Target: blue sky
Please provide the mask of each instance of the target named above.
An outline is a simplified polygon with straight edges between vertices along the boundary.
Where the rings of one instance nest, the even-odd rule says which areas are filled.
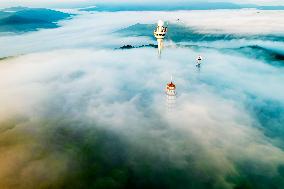
[[[148,0],[118,0],[120,1],[114,0],[3,0],[5,1],[0,1],[0,7],[20,6],[24,6],[47,7],[54,7],[58,6],[60,7],[81,6],[88,6],[93,5],[97,3],[107,3],[105,2],[114,3],[120,2],[123,3],[139,3],[152,2],[154,1]],[[284,5],[284,1],[282,0],[202,0],[202,2],[229,2],[233,3],[242,4],[248,4],[267,5]],[[178,1],[181,2],[201,2],[200,0],[177,0],[179,1],[173,0],[155,0],[154,2],[173,2],[177,3]]]

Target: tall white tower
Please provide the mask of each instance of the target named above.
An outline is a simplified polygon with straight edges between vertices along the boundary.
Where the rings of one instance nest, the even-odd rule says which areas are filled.
[[[160,20],[159,19],[158,24],[156,30],[154,30],[154,35],[157,40],[158,46],[158,53],[160,57],[161,53],[163,46],[163,41],[166,35],[167,31],[167,27],[164,26],[164,22]]]
[[[167,105],[169,110],[173,109],[175,107],[176,101],[176,86],[173,82],[171,77],[171,82],[167,84],[166,89]]]
[[[196,60],[196,66],[199,67],[200,67],[202,59],[203,59],[201,55],[199,55]]]

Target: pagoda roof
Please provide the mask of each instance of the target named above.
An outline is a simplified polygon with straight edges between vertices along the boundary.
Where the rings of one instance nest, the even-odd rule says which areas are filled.
[[[167,84],[168,87],[175,88],[177,86],[172,82],[171,82]]]

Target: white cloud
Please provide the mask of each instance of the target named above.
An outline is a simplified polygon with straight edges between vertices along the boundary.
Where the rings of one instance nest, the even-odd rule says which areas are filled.
[[[33,156],[24,155],[38,152],[29,144],[44,140],[44,134],[36,131],[41,129],[40,119],[53,119],[47,112],[52,111],[58,116],[79,117],[82,123],[87,120],[91,120],[103,128],[119,133],[133,145],[137,144],[139,148],[166,156],[164,153],[170,153],[172,163],[201,172],[212,175],[220,186],[231,186],[228,182],[224,180],[227,175],[239,175],[235,164],[254,164],[257,169],[250,169],[251,172],[268,176],[277,176],[277,167],[284,163],[284,152],[278,148],[258,130],[254,127],[255,121],[244,107],[242,103],[246,97],[241,97],[229,99],[224,98],[225,94],[230,91],[243,93],[239,90],[251,91],[250,86],[242,85],[243,81],[253,84],[260,83],[262,79],[271,82],[266,78],[274,77],[277,83],[281,78],[276,79],[273,75],[277,72],[259,62],[233,56],[226,56],[213,52],[203,52],[208,59],[204,66],[204,72],[201,77],[210,77],[211,73],[217,74],[216,68],[222,65],[227,72],[222,75],[228,82],[236,87],[216,94],[205,84],[201,85],[195,77],[194,65],[190,66],[190,60],[184,60],[180,61],[178,57],[185,54],[189,57],[195,57],[198,53],[187,49],[174,49],[165,57],[172,57],[167,60],[158,61],[155,49],[139,49],[127,51],[73,49],[31,54],[4,61],[0,66],[0,73],[3,78],[0,82],[1,95],[0,122],[11,119],[16,116],[29,117],[26,121],[18,123],[15,128],[8,132],[6,140],[15,145],[5,147],[1,154],[5,157],[9,155],[14,163],[23,165],[27,162],[33,162]],[[70,157],[61,152],[61,158],[54,161],[52,155],[37,162],[37,166],[29,163],[21,168],[24,177],[16,178],[20,182],[30,177],[41,179],[41,175],[51,171],[55,174],[67,174],[64,167]],[[167,113],[163,88],[170,75],[169,70],[175,75],[179,95],[176,110],[172,114]],[[20,170],[7,164],[7,159],[1,157],[2,166],[0,186],[7,187],[6,176]],[[251,73],[245,73],[240,64],[249,64],[261,66],[268,70],[267,74],[258,75],[256,70]],[[35,139],[31,138],[21,140],[22,146],[18,146],[16,142],[12,142],[15,136],[20,136],[24,134],[21,127],[34,134]],[[45,164],[54,164],[55,168],[48,167],[42,170],[38,169]],[[164,148],[166,143],[168,151],[158,151],[155,147]],[[34,175],[32,171],[28,171],[30,166],[41,174]],[[229,75],[239,75],[243,77],[236,80]],[[148,101],[146,109],[141,106],[142,101]],[[48,177],[47,182],[53,182],[54,177]],[[214,61],[220,57],[224,58],[221,62]],[[65,112],[57,111],[58,107],[63,108]],[[143,142],[144,135],[148,137],[147,142]],[[185,160],[188,156],[192,157],[190,161]],[[273,89],[268,94],[273,97]],[[155,141],[155,146],[148,145]],[[58,162],[62,167],[57,167]],[[263,90],[266,86],[260,86]],[[213,80],[217,81],[214,75]],[[247,79],[254,75],[252,79]]]
[[[267,137],[256,127],[259,123],[246,108],[246,102],[254,102],[247,94],[253,94],[259,97],[283,103],[284,88],[282,84],[284,77],[280,70],[261,61],[211,50],[201,49],[197,51],[187,48],[170,48],[164,50],[162,59],[157,58],[156,49],[147,48],[127,50],[112,50],[113,47],[118,47],[123,44],[132,43],[136,44],[153,42],[149,39],[140,37],[135,38],[121,37],[111,33],[116,30],[137,23],[153,23],[161,17],[166,20],[181,16],[203,20],[205,14],[213,15],[212,11],[198,12],[155,12],[107,13],[86,13],[71,20],[62,22],[62,28],[42,31],[19,35],[1,37],[1,55],[18,55],[18,57],[2,60],[0,64],[0,132],[1,137],[0,162],[0,188],[12,188],[16,184],[17,188],[29,188],[38,187],[37,183],[47,184],[60,182],[68,172],[67,165],[73,157],[68,151],[54,140],[47,140],[52,135],[50,130],[60,126],[61,121],[68,120],[69,127],[77,127],[79,132],[87,121],[93,123],[92,127],[100,127],[118,133],[138,151],[169,158],[171,164],[191,172],[195,171],[202,175],[207,175],[215,180],[219,188],[234,188],[232,184],[226,180],[226,176],[239,176],[239,165],[253,165],[250,174],[262,175],[268,178],[278,175],[277,167],[284,164],[284,151],[275,145],[275,141]],[[167,112],[163,90],[172,73],[179,93],[176,109],[172,114]],[[223,27],[220,15],[229,13],[221,11],[215,12],[217,20],[205,19],[203,24],[197,25],[201,30],[206,22],[210,27],[205,30],[220,29],[228,32],[228,27]],[[200,52],[205,56],[200,75],[195,70],[194,59]],[[245,18],[249,12],[234,12],[233,16]],[[241,27],[246,26],[246,21],[239,21]],[[276,27],[271,24],[267,33]],[[73,119],[77,119],[75,126],[70,123]],[[137,154],[134,149],[128,156]],[[53,149],[52,143],[61,150]],[[253,23],[254,19],[248,18],[249,23]],[[113,22],[116,18],[120,18],[120,22]],[[269,11],[263,15],[272,15]],[[260,19],[265,25],[267,21]],[[256,23],[257,28],[262,23]],[[193,24],[189,19],[188,24]]]
[[[81,48],[88,47],[94,48],[109,47],[118,47],[127,43],[136,45],[147,44],[151,43],[151,40],[147,38],[139,38],[139,40],[135,37],[118,37],[109,33],[136,23],[145,23],[149,24],[154,23],[159,19],[168,20],[175,23],[177,18],[181,20],[180,22],[203,33],[217,33],[251,35],[256,35],[261,34],[266,35],[271,34],[284,35],[284,22],[282,18],[284,15],[284,11],[261,11],[259,15],[256,10],[243,10],[239,11],[231,10],[224,10],[220,11],[189,11],[167,12],[147,12],[147,14],[140,12],[95,13],[93,14],[85,13],[70,20],[60,22],[61,28],[46,30],[14,36],[0,36],[0,57],[11,56],[36,51],[43,51],[51,49],[81,47]],[[222,43],[218,42],[214,42],[210,45],[221,47],[233,47],[254,44],[264,45],[271,48],[274,47],[279,49],[283,49],[283,43],[279,42],[263,41],[256,40],[252,42],[250,41],[243,40],[239,41],[229,41]],[[116,16],[120,18],[119,22],[112,22]],[[54,36],[56,36],[57,43],[54,43]],[[78,36],[80,32],[80,38]]]
[[[268,11],[246,10],[224,10],[219,12],[211,11],[195,11],[175,14],[181,19],[181,22],[203,33],[218,33],[241,34],[273,34],[284,35],[284,20],[282,19],[284,16],[284,11]]]

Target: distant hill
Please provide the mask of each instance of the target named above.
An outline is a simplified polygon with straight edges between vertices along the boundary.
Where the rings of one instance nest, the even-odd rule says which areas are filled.
[[[30,8],[19,6],[15,7],[12,7],[1,9],[1,11],[9,12],[13,12],[18,11],[29,9]]]
[[[137,3],[133,4],[117,3],[115,4],[97,4],[96,7],[86,8],[84,8],[80,10],[89,11],[108,11],[112,12],[121,11],[142,11],[140,10],[147,11],[163,11],[184,10],[188,10],[203,9],[201,10],[208,9],[219,9],[223,8],[234,9],[238,9],[241,7],[237,5],[232,3],[174,3],[176,4],[171,3],[159,4],[154,4],[156,3],[150,4]]]
[[[208,46],[201,46],[208,43],[198,43],[201,42],[207,42],[226,41],[243,39],[250,40],[280,41],[284,40],[283,36],[271,35],[241,35],[221,33],[219,34],[205,33],[201,33],[197,31],[192,28],[187,27],[181,24],[172,23],[168,22],[171,32],[167,33],[166,39],[175,42],[175,45],[180,46],[184,48],[213,48]],[[284,52],[263,46],[257,45],[245,45],[240,47],[228,48],[220,48],[218,49],[227,52],[240,53],[248,57],[251,57],[257,59],[262,59],[268,61],[273,65],[284,66],[283,62],[284,58]],[[156,41],[152,33],[156,26],[155,24],[140,24],[138,23],[116,31],[117,34],[124,36],[147,37],[152,38],[153,41]],[[155,45],[151,44],[136,46],[126,44],[118,49],[123,50],[137,48],[143,48],[147,47],[156,48],[158,47]],[[196,42],[187,45],[181,42]],[[278,63],[279,60],[283,63]]]
[[[265,10],[284,10],[284,6],[259,6],[258,9]]]
[[[284,10],[284,6],[259,6],[251,4],[238,4],[223,2],[214,2],[210,3],[206,2],[192,3],[188,2],[186,3],[169,3],[159,4],[151,3],[153,4],[137,3],[114,3],[110,4],[106,3],[96,4],[96,6],[94,7],[87,8],[83,8],[80,10],[87,11],[104,11],[108,12],[125,11],[164,11],[185,10],[206,10],[227,9],[232,9],[253,8],[265,10]]]
[[[0,10],[0,32],[24,32],[33,31],[37,30],[41,28],[55,28],[59,26],[55,23],[60,20],[68,18],[72,15],[65,13],[53,10],[40,8],[36,8],[16,7],[11,7],[13,8],[9,8]]]
[[[178,43],[178,42],[191,41],[195,42],[208,41],[224,40],[245,39],[255,40],[257,39],[277,41],[283,41],[284,37],[281,35],[282,36],[276,35],[241,35],[233,34],[227,33],[229,34],[223,33],[216,34],[208,33],[201,33],[192,28],[183,25],[183,24],[171,22],[167,22],[168,25],[171,30],[172,31],[167,34],[166,39],[171,40]],[[126,36],[140,36],[152,38],[154,41],[155,39],[152,32],[156,28],[156,24],[142,24],[138,23],[136,24],[135,24],[119,30],[115,32],[117,33]]]

